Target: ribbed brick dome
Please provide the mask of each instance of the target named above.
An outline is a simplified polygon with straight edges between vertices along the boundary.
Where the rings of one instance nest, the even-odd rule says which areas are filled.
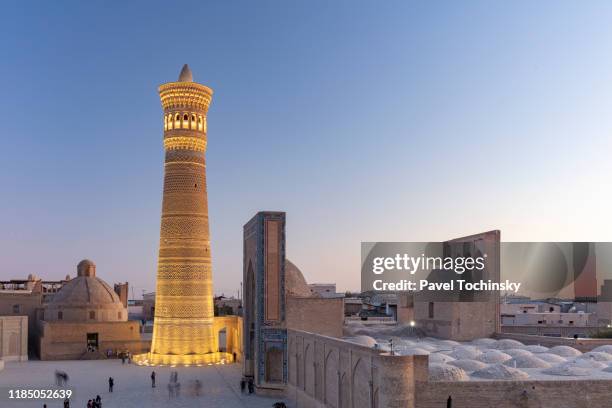
[[[77,267],[77,277],[65,283],[59,292],[55,294],[45,310],[45,320],[49,321],[56,320],[61,320],[73,322],[98,321],[127,321],[127,313],[119,297],[111,287],[101,279],[95,276],[95,264],[88,260],[82,260]]]

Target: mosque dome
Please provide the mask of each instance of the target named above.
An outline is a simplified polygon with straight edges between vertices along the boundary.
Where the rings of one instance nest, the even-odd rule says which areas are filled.
[[[285,291],[287,296],[300,297],[314,297],[302,273],[298,267],[289,260],[287,258],[285,261]]]
[[[119,297],[108,284],[96,276],[95,264],[89,260],[82,260],[77,266],[77,277],[67,281],[55,295],[45,309],[44,320],[48,321],[87,322],[127,321],[127,312]]]

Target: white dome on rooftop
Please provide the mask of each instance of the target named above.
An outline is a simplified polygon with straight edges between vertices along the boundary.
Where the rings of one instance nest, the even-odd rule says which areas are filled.
[[[429,381],[465,381],[469,379],[469,377],[466,372],[462,369],[448,364],[438,364],[434,363],[429,365]]]
[[[592,351],[583,354],[577,357],[577,359],[592,359],[596,361],[603,362],[607,362],[612,361],[612,355],[604,352]]]
[[[518,356],[504,362],[503,364],[510,367],[517,368],[550,368],[551,364],[539,358],[534,355],[528,355],[524,356]]]
[[[610,354],[612,354],[612,345],[603,345],[593,349],[592,351],[597,352],[602,352]]]
[[[402,349],[402,354],[405,355],[428,355],[432,352],[429,350],[417,346],[415,347],[410,347],[403,350]]]
[[[479,370],[487,367],[487,364],[477,360],[469,359],[462,359],[458,360],[455,360],[448,363],[449,364],[460,368],[467,372],[471,372]]]
[[[524,347],[524,349],[533,353],[544,353],[549,351],[549,348],[539,345],[528,345]]]
[[[597,361],[593,359],[583,358],[575,358],[575,359],[568,362],[568,364],[572,364],[578,367],[584,368],[587,369],[602,369],[607,367],[607,364]]]
[[[455,348],[448,354],[456,359],[476,359],[483,353],[479,349],[473,346],[467,345],[463,345]]]
[[[561,346],[556,346],[551,348],[549,351],[550,353],[559,355],[563,357],[575,357],[581,355],[582,353],[578,350],[572,347],[563,345],[559,345]]]
[[[566,358],[563,357],[556,354],[548,353],[540,353],[536,354],[536,356],[541,359],[551,364],[558,364],[563,363],[567,361]]]
[[[448,363],[455,360],[454,358],[448,355],[440,353],[430,353],[429,356],[429,362],[430,364],[435,363]]]
[[[501,363],[508,360],[512,359],[512,356],[499,350],[484,350],[482,354],[477,357],[478,360],[488,364]]]
[[[524,356],[530,356],[534,354],[529,351],[523,349],[517,348],[509,348],[511,349],[507,349],[503,350],[503,352],[513,357]]]
[[[371,348],[373,348],[377,343],[375,339],[369,336],[365,335],[359,335],[345,339],[354,343],[358,344]]]
[[[496,344],[496,348],[504,350],[505,349],[515,349],[524,347],[524,344],[518,341],[511,339],[500,339]]]
[[[550,368],[542,371],[542,373],[550,375],[563,376],[587,376],[590,374],[588,370],[570,363],[563,363],[558,365],[557,365]]]
[[[491,338],[480,338],[472,341],[471,344],[480,348],[485,347],[490,348],[494,348],[498,341],[498,340]]]
[[[521,370],[516,368],[510,367],[500,364],[494,364],[472,373],[472,376],[475,377],[487,379],[508,380],[524,380],[529,378],[529,374]]]

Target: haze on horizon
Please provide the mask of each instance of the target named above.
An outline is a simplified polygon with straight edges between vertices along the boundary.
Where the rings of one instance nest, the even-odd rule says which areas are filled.
[[[191,66],[195,80],[215,90],[208,118],[207,170],[215,293],[235,294],[242,278],[242,226],[259,210],[287,211],[287,254],[311,282],[337,281],[339,290],[358,290],[361,241],[438,241],[499,228],[505,241],[612,241],[610,214],[612,161],[612,4],[606,2],[470,3],[355,2],[253,3],[149,2],[109,3],[41,2],[5,3],[0,48],[3,56],[0,70],[2,125],[0,225],[0,279],[22,278],[32,273],[51,280],[75,274],[77,261],[88,257],[96,262],[98,275],[109,283],[128,280],[137,294],[154,290],[163,179],[163,118],[156,87],[175,80],[184,62]]]

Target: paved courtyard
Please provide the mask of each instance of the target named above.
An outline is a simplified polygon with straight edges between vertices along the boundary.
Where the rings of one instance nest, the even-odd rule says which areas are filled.
[[[270,408],[280,398],[265,398],[253,395],[241,394],[239,384],[241,373],[240,366],[235,364],[198,367],[154,367],[157,374],[157,387],[153,389],[150,381],[151,367],[143,367],[131,364],[122,365],[121,360],[101,360],[99,361],[31,361],[23,363],[9,362],[0,373],[0,407],[39,408],[46,403],[48,408],[63,407],[63,400],[27,400],[9,399],[9,389],[56,389],[54,373],[56,369],[64,371],[70,376],[67,388],[73,390],[70,407],[86,408],[87,400],[101,395],[103,408],[158,407],[183,407]],[[178,370],[178,380],[181,385],[180,396],[170,399],[168,388],[170,371]],[[202,385],[200,396],[195,396],[193,384],[198,378]],[[113,377],[115,381],[114,392],[108,393],[108,377]]]

